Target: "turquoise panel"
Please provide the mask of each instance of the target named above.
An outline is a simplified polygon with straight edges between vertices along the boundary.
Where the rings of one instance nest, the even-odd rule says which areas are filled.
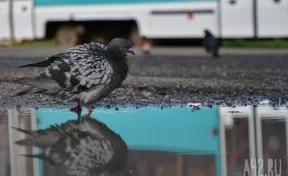
[[[142,108],[138,109],[134,108],[120,108],[118,112],[113,109],[96,108],[91,117],[96,118],[103,122],[114,131],[120,134],[127,143],[130,149],[176,152],[187,154],[200,155],[215,155],[216,160],[217,176],[221,175],[220,159],[219,136],[213,136],[210,132],[213,127],[218,129],[218,117],[217,108],[207,109],[203,109],[193,112],[187,107],[180,108],[182,107],[164,108],[162,111],[160,108],[151,107],[147,108]],[[72,119],[76,119],[76,114],[65,110],[45,109],[37,110],[37,118],[41,121],[38,125],[38,129],[46,128],[53,124],[59,124]]]
[[[216,2],[219,0],[35,0],[34,2],[36,6],[49,6],[54,5],[52,6],[65,5],[80,5],[103,4],[126,4],[145,3],[169,3],[174,2],[172,3],[187,2]]]
[[[200,152],[215,153],[218,149],[218,138],[210,134],[211,127],[218,127],[217,109],[204,109],[196,112],[192,112],[187,108],[174,107],[174,108],[161,109],[152,107],[154,108],[137,109],[133,108],[126,108],[118,111],[105,109],[99,109],[91,115],[109,126],[113,130],[121,135],[128,145],[134,148],[144,148],[155,150],[178,151],[191,152],[196,153]],[[47,128],[49,125],[57,123],[58,124],[77,117],[75,114],[71,112],[58,110],[46,109],[37,110],[37,117],[41,119],[41,124],[39,124],[38,128]]]

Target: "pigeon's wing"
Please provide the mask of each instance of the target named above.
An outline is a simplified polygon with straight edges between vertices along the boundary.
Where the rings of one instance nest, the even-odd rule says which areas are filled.
[[[218,57],[219,55],[219,40],[217,39],[215,39],[213,44],[212,55],[214,57]]]
[[[56,125],[51,125],[47,128],[46,129],[34,130],[27,130],[16,127],[11,127],[14,129],[18,131],[26,134],[30,136],[35,138],[36,137],[48,135],[62,135],[67,133],[75,129],[79,128],[82,124],[83,123],[77,123],[79,122],[74,120],[70,120],[66,122],[61,124],[62,125],[54,124]]]
[[[215,44],[215,38],[211,35],[207,35],[205,38],[205,46],[208,51],[211,51],[213,48]]]
[[[58,141],[61,136],[66,134],[73,130],[78,128],[79,127],[79,123],[76,123],[78,122],[74,120],[70,120],[60,125],[52,125],[48,128],[47,129],[35,130],[27,130],[15,127],[11,127],[14,129],[21,132],[31,136],[31,138],[23,139],[16,141],[15,143],[19,145],[30,146],[35,146],[44,149],[52,145],[57,141]]]
[[[28,85],[39,88],[41,88],[34,91],[36,91],[37,92],[39,90],[41,93],[41,89],[46,90],[48,89],[55,90],[61,90],[65,89],[65,86],[62,86],[64,80],[65,82],[66,76],[66,72],[70,72],[70,68],[67,62],[70,57],[69,53],[60,53],[58,54],[57,54],[47,58],[43,61],[42,61],[35,63],[19,66],[22,67],[46,67],[42,73],[38,76],[34,77],[24,77],[16,79],[15,82]],[[30,89],[29,88],[28,92],[20,92],[16,94],[25,94],[29,93]]]
[[[93,172],[97,173],[103,169],[111,159],[113,155],[112,147],[110,141],[106,139],[102,139],[88,132],[84,132],[79,130],[74,130],[64,135],[54,144],[46,149],[42,154],[41,158],[53,164],[58,165],[63,165],[68,168],[68,173],[71,175],[84,175]]]
[[[88,89],[95,86],[102,84],[108,84],[111,80],[112,75],[113,71],[112,67],[106,58],[106,51],[105,53],[106,46],[98,43],[91,42],[86,44],[80,45],[76,47],[68,49],[68,53],[70,54],[70,59],[68,63],[71,69],[70,73],[71,77],[70,81],[72,84],[72,79],[76,79],[79,83],[75,86],[71,86],[73,92],[75,92]],[[69,85],[69,81],[67,80],[67,81]]]
[[[46,67],[39,77],[31,78],[19,78],[16,82],[44,89],[58,90],[62,90],[74,92],[82,91],[101,84],[106,84],[110,82],[113,70],[106,58],[105,52],[106,46],[98,43],[91,42],[91,43],[84,44],[68,49],[67,53],[62,53],[52,56],[48,58],[44,61],[32,64],[25,65],[20,67]]]
[[[43,61],[38,62],[30,64],[28,64],[20,66],[18,67],[47,67],[53,65],[59,64],[64,62],[64,60],[69,58],[69,54],[65,52],[66,53],[59,53],[55,55],[51,56],[47,58]]]
[[[46,135],[38,136],[34,138],[27,139],[14,142],[19,145],[40,147],[43,151],[43,153],[31,155],[21,155],[26,157],[39,158],[48,162],[53,165],[63,165],[67,168],[70,175],[80,176],[89,175],[93,173],[101,172],[109,162],[113,155],[112,145],[108,139],[102,139],[88,132],[85,132],[75,129],[70,132],[60,136]]]
[[[218,39],[217,39],[210,33],[208,33],[205,37],[205,48],[207,52],[211,52],[212,56],[214,57],[218,57],[218,53],[219,43]]]
[[[85,176],[93,174],[95,175],[106,171],[107,167],[110,163],[117,163],[122,160],[125,162],[128,152],[127,146],[120,136],[115,133],[104,124],[96,119],[84,117],[79,120],[81,121],[71,120],[60,125],[53,126],[45,130],[38,130],[37,134],[17,129],[17,130],[35,137],[23,140],[21,142],[17,141],[17,144],[40,147],[42,149],[43,153],[31,155],[23,155],[23,156],[35,158],[39,158],[54,165],[64,165],[67,169],[70,176]],[[116,145],[118,151],[114,151]]]
[[[209,52],[209,40],[207,35],[203,38],[202,43],[203,45],[205,50],[207,51],[205,52]]]
[[[71,120],[58,126],[52,126],[46,130],[38,130],[37,133],[33,133],[17,129],[19,131],[20,131],[35,137],[15,142],[21,145],[41,147],[43,149],[43,153],[35,155],[23,155],[29,157],[34,157],[42,159],[54,165],[63,165],[67,167],[70,175],[80,176],[83,175],[88,175],[93,172],[93,173],[102,172],[109,162],[113,161],[116,157],[112,157],[117,153],[122,152],[120,155],[126,158],[118,158],[116,160],[126,159],[128,150],[126,144],[119,135],[115,133],[103,123],[97,120],[98,119],[84,117],[79,120],[81,121]],[[117,146],[117,151],[114,151],[113,146]],[[49,140],[46,139],[50,136]]]
[[[48,147],[52,145],[60,139],[61,135],[57,134],[41,134],[41,135],[30,138],[24,139],[19,140],[15,142],[16,144],[26,146],[33,146],[38,147],[42,149],[46,149]],[[22,130],[17,129],[18,131],[22,131],[23,132]],[[28,134],[25,132],[24,132],[24,133]],[[31,133],[30,131],[29,133]]]
[[[106,84],[110,82],[113,71],[112,67],[107,60],[105,52],[106,46],[98,43],[90,42],[92,43],[83,44],[69,49],[64,57],[61,58],[62,63],[57,58],[41,75],[42,79],[43,78],[47,77],[57,82],[60,87],[73,92],[83,91],[89,89],[94,86],[102,84]]]

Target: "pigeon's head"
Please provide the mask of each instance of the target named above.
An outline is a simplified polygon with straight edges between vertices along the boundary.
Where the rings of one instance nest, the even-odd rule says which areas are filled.
[[[116,38],[114,39],[108,44],[107,49],[109,49],[109,51],[114,51],[112,52],[121,56],[125,56],[129,53],[133,55],[135,55],[135,54],[131,47],[132,47],[132,45],[130,41],[126,39],[120,38]]]
[[[205,35],[211,35],[210,31],[207,29],[204,30]]]

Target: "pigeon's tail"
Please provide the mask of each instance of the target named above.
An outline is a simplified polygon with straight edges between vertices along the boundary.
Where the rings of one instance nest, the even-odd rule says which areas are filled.
[[[48,145],[45,145],[46,141],[45,143],[45,138],[43,137],[37,137],[35,138],[29,138],[16,141],[15,144],[19,145],[28,146],[33,146],[42,148],[46,148],[44,147]]]
[[[43,61],[38,62],[24,65],[18,66],[19,67],[46,67],[54,63],[61,62],[59,63],[63,62],[62,58],[69,58],[69,54],[67,53],[60,53],[55,55],[54,55],[50,57]]]
[[[45,150],[51,146],[56,142],[58,141],[61,136],[53,134],[39,133],[39,135],[36,135],[37,131],[32,131],[26,130],[19,128],[15,127],[11,127],[14,129],[28,135],[33,136],[32,138],[22,139],[15,142],[15,144],[25,146],[30,146],[37,147],[45,151]],[[37,154],[19,155],[31,158],[37,158],[42,159],[50,163],[51,164],[55,164],[49,157],[45,155],[45,152],[43,153]]]
[[[20,67],[45,67],[49,65],[50,63],[51,65],[51,61],[47,60],[44,61],[35,63],[25,65],[17,66]]]
[[[53,165],[55,165],[55,162],[48,157],[43,153],[39,154],[29,154],[25,155],[19,154],[19,156],[22,156],[30,158],[36,158],[41,159],[48,162],[49,163]]]
[[[48,147],[52,145],[59,140],[60,136],[58,135],[48,134],[44,134],[42,135],[37,136],[30,138],[22,139],[15,142],[15,144],[25,146],[29,146],[38,147],[42,149],[46,149]],[[27,133],[33,133],[33,131],[31,131]],[[26,134],[27,131],[25,130],[24,130]],[[22,128],[21,131],[22,132],[23,132]],[[19,131],[18,128],[17,130]]]
[[[62,88],[53,80],[43,76],[43,74],[39,75],[41,76],[33,77],[25,77],[19,78],[13,81],[20,84],[29,85],[38,88],[44,89],[57,90],[61,90]]]
[[[16,97],[28,94],[39,94],[37,93],[51,96],[56,96],[63,99],[69,99],[73,98],[73,95],[66,91],[58,90],[50,90],[38,88],[30,88],[23,90],[15,93],[10,96],[12,97]]]
[[[28,88],[26,89],[25,89],[21,91],[15,93],[10,97],[15,97],[24,95],[29,94],[43,93],[44,92],[48,90],[37,88]]]
[[[10,127],[25,134],[32,136],[34,136],[33,132],[28,130],[25,130],[20,128],[14,127]]]
[[[52,80],[39,77],[25,78],[26,77],[22,78],[20,78],[13,81],[16,83],[18,83],[26,85],[32,86],[32,87],[22,90],[13,94],[12,97],[23,96],[21,95],[32,94],[37,94],[39,93],[52,96],[58,96],[61,98],[69,98],[73,95],[68,92],[58,87],[60,86],[56,83],[56,82]]]

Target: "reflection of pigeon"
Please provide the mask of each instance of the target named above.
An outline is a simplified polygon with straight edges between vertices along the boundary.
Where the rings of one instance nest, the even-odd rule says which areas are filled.
[[[213,56],[211,57],[217,57],[219,56],[218,51],[219,45],[219,41],[207,30],[203,31],[205,32],[205,36],[203,40],[203,45],[207,53],[209,53]]]
[[[34,87],[18,92],[12,96],[18,96],[31,93],[41,93],[51,95],[62,96],[66,97],[66,101],[77,101],[78,105],[73,110],[81,111],[81,104],[86,105],[91,115],[92,111],[92,107],[91,104],[103,98],[115,89],[119,87],[124,79],[126,78],[128,70],[127,55],[129,53],[136,55],[132,50],[130,41],[120,38],[115,38],[106,47],[105,45],[93,42],[77,46],[68,50],[67,52],[54,55],[41,62],[25,65],[20,67],[45,67],[45,69],[37,78],[21,78],[15,81],[22,84],[30,85]]]
[[[48,129],[35,131],[29,131],[17,128],[13,128],[32,137],[30,138],[17,141],[15,143],[19,145],[39,147],[43,150],[43,153],[32,155],[22,155],[28,157],[39,158],[53,165],[62,165],[66,167],[69,175],[74,176],[104,176],[108,175],[119,176],[127,176],[131,174],[128,168],[128,149],[126,144],[121,137],[110,129],[103,123],[93,118],[83,117],[79,121],[71,120],[59,125],[50,126]]]

